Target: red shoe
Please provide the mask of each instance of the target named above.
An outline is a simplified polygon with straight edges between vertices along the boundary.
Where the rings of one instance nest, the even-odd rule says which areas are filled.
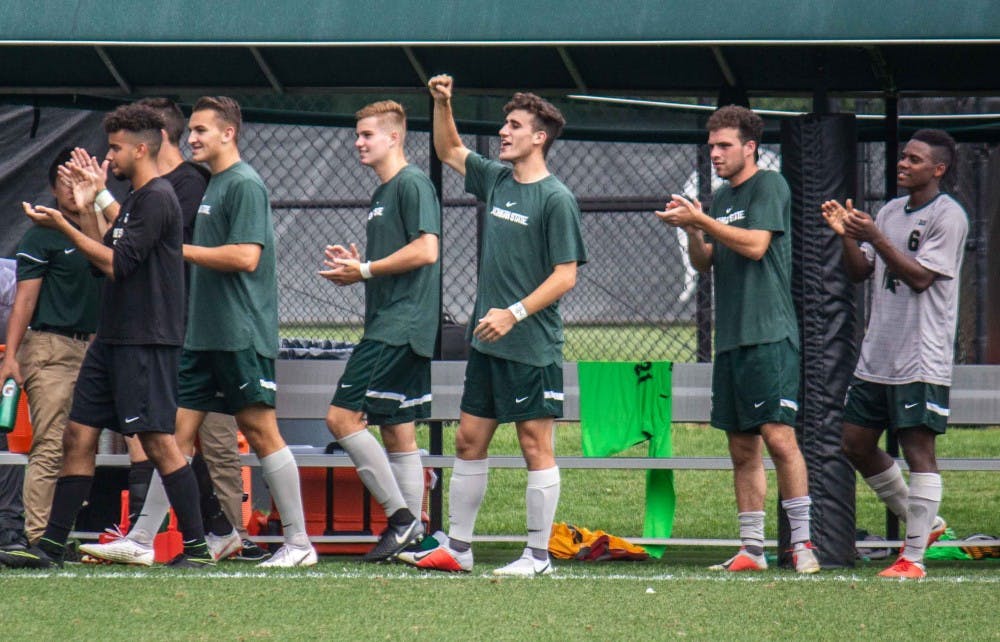
[[[737,572],[746,571],[759,571],[767,569],[767,562],[764,555],[754,555],[745,550],[745,548],[741,548],[738,553],[728,560],[720,564],[710,566],[708,570],[721,571]]]
[[[397,558],[404,562],[419,568],[430,570],[437,570],[451,572],[466,572],[471,571],[473,564],[473,556],[471,550],[460,553],[455,552],[446,546],[440,546],[426,551],[404,551],[398,554]]]
[[[905,579],[921,579],[926,577],[926,571],[924,565],[918,562],[914,562],[900,556],[893,565],[879,573],[879,577]]]

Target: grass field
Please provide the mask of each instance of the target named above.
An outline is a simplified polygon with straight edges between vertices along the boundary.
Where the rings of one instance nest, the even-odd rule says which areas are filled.
[[[363,565],[349,557],[325,557],[316,568],[264,573],[245,563],[225,562],[210,572],[71,566],[57,572],[0,571],[0,635],[4,639],[321,639],[364,640],[745,639],[1000,640],[1000,560],[969,562],[930,562],[928,580],[900,584],[875,577],[886,562],[860,562],[857,567],[804,578],[777,568],[748,577],[712,574],[705,567],[731,554],[729,549],[670,547],[663,559],[637,563],[558,563],[555,576],[531,580],[493,579],[489,571],[517,556],[520,547],[510,544],[475,544],[475,572],[461,576],[426,574],[402,565]],[[565,471],[558,519],[623,535],[641,533],[643,480],[641,471]],[[729,472],[678,472],[678,509],[674,535],[680,537],[734,537],[736,527]],[[959,534],[1000,532],[996,476],[985,473],[946,473],[943,513]],[[480,533],[523,533],[523,471],[494,470],[478,524]],[[940,442],[940,456],[1000,456],[1000,429],[951,431]],[[676,426],[676,455],[724,455],[722,434],[701,426]],[[859,525],[880,531],[883,515],[867,489],[859,489]],[[561,454],[579,453],[579,427],[569,424],[558,427],[558,449]],[[498,431],[494,453],[517,452],[511,428]],[[773,494],[769,499],[768,537],[774,537]]]

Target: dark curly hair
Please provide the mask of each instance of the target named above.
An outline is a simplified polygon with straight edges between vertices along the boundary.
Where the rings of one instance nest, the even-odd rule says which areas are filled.
[[[523,110],[533,115],[534,131],[542,130],[546,133],[547,137],[543,147],[543,156],[547,154],[552,145],[562,132],[566,122],[558,108],[534,93],[520,92],[514,94],[512,98],[504,107],[504,115],[508,114],[514,110]]]
[[[109,134],[123,131],[127,131],[138,137],[148,148],[151,156],[155,157],[159,151],[161,143],[161,131],[165,128],[164,119],[156,110],[148,106],[133,103],[120,106],[105,116],[104,121],[105,132]]]
[[[955,140],[945,131],[938,129],[920,129],[911,136],[910,140],[920,141],[928,145],[931,149],[934,162],[946,165],[946,170],[944,176],[949,176],[956,157],[957,149]]]

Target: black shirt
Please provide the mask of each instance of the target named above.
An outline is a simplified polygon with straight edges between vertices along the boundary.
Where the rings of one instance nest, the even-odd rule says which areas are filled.
[[[185,161],[170,172],[161,176],[171,184],[179,202],[183,219],[183,241],[186,245],[191,243],[193,238],[193,231],[198,209],[200,205],[210,177],[210,172],[202,166],[193,162]]]
[[[137,345],[182,345],[184,333],[184,311],[185,297],[182,248],[183,235],[181,209],[170,183],[161,178],[155,178],[126,198],[114,223],[104,237],[104,244],[113,249],[113,279],[105,279],[97,338],[107,343]]]

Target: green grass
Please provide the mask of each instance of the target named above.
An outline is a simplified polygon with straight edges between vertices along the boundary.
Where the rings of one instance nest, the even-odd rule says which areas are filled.
[[[519,554],[518,545],[477,543],[475,572],[462,576],[426,574],[402,565],[364,565],[349,557],[325,557],[315,569],[261,572],[245,563],[225,562],[212,572],[69,566],[58,572],[0,571],[0,632],[4,640],[149,639],[533,640],[752,639],[1000,640],[1000,619],[995,603],[1000,584],[1000,560],[969,562],[930,562],[927,581],[900,583],[876,578],[885,562],[860,562],[858,567],[801,578],[781,568],[737,578],[704,570],[732,552],[726,549],[670,547],[663,559],[637,563],[558,562],[556,577],[527,580],[496,579],[488,572]],[[566,470],[558,518],[625,536],[642,532],[643,472]],[[675,537],[734,537],[736,529],[730,472],[676,472],[678,506]],[[999,532],[995,473],[946,473],[943,513],[961,535],[976,531]],[[478,525],[479,533],[524,533],[524,471],[494,469]],[[1000,456],[1000,428],[986,430],[954,429],[939,441],[940,456]],[[676,426],[674,451],[678,455],[725,455],[722,433],[700,426]],[[858,488],[860,522],[871,530],[880,529],[882,513],[867,488]],[[558,427],[557,452],[579,454],[579,427],[569,423]],[[501,427],[494,442],[494,454],[512,454],[518,451],[511,427]],[[769,496],[769,536],[773,536],[774,496]],[[444,442],[450,450],[455,426],[448,426]],[[627,454],[644,455],[642,445]]]

